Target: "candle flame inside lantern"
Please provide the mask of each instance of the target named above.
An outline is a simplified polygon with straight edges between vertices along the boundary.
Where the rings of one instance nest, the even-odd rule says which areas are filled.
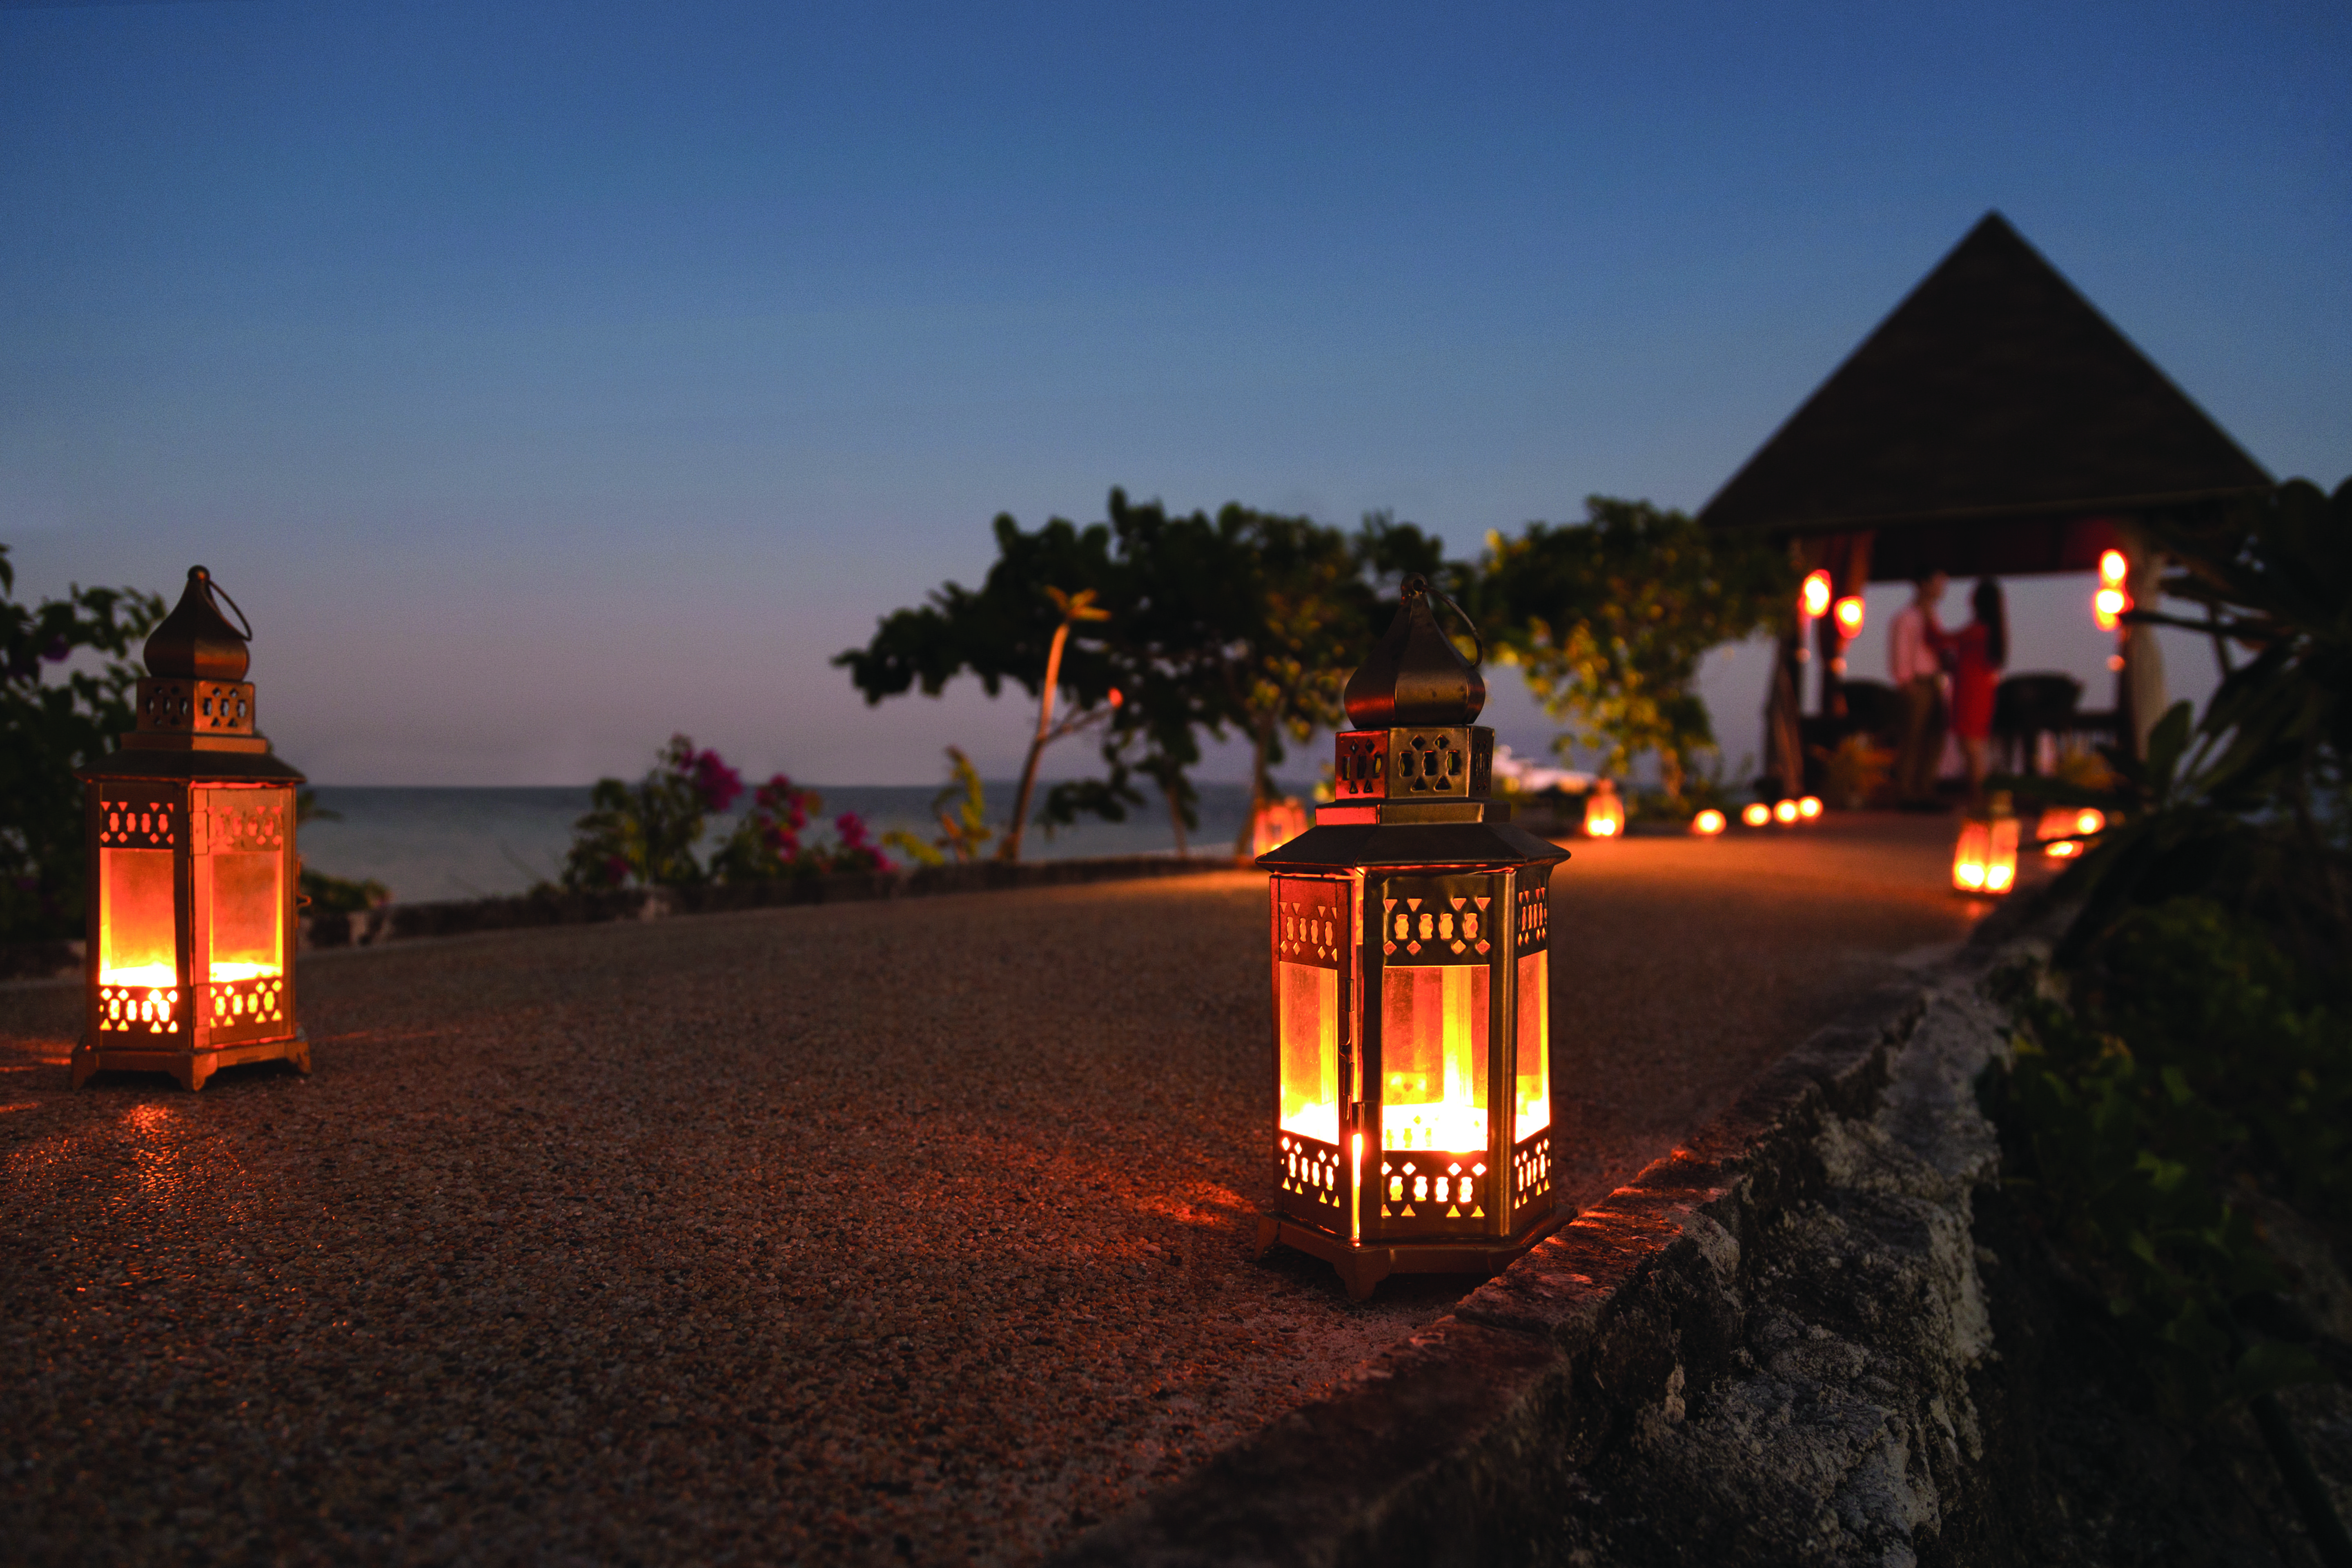
[[[1832,585],[1829,572],[1817,569],[1807,575],[1801,584],[1800,604],[1802,614],[1811,618],[1819,618],[1828,611],[1831,602]]]
[[[1955,852],[1952,875],[1954,889],[1969,893],[2005,894],[2014,885],[2018,825],[2013,816],[1990,819],[1976,818],[1964,821]]]
[[[1339,1024],[1337,970],[1284,961],[1276,966],[1282,991],[1278,1000],[1281,1026],[1281,1129],[1336,1145],[1339,1133],[1338,1053]]]
[[[1850,639],[1857,636],[1863,628],[1864,618],[1864,603],[1858,595],[1849,595],[1838,600],[1834,607],[1834,617],[1842,636]]]
[[[1624,817],[1622,799],[1612,788],[1597,787],[1587,796],[1583,828],[1588,837],[1614,837],[1622,832]]]
[[[1771,820],[1772,814],[1771,807],[1760,802],[1748,805],[1742,811],[1742,822],[1751,827],[1762,827]]]
[[[1723,812],[1711,808],[1696,813],[1692,823],[1692,833],[1701,836],[1713,836],[1722,834],[1727,828],[1727,820]]]
[[[1817,797],[1808,795],[1798,799],[1797,809],[1800,817],[1807,821],[1818,819],[1823,813],[1823,803]]]
[[[1475,1151],[1486,1148],[1487,1137],[1486,1028],[1488,1017],[1488,972],[1483,965],[1395,965],[1383,972],[1381,1147],[1385,1150]]]
[[[1797,801],[1793,799],[1783,799],[1775,804],[1771,811],[1774,820],[1782,826],[1791,825],[1799,820],[1801,809]]]

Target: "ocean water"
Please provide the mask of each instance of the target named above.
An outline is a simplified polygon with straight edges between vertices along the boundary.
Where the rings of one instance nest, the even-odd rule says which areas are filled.
[[[430,901],[518,893],[559,877],[576,820],[589,809],[590,788],[410,788],[321,785],[317,792],[319,805],[336,818],[315,817],[300,828],[299,848],[308,868],[338,877],[382,881],[398,901]],[[1120,825],[1089,822],[1048,837],[1034,824],[1024,838],[1024,859],[1173,853],[1174,837],[1163,800],[1147,787],[1145,804]],[[814,841],[831,837],[831,820],[843,811],[858,813],[877,838],[887,829],[904,828],[929,842],[939,831],[929,811],[937,785],[908,786],[816,786],[824,805],[803,837]],[[1195,853],[1229,854],[1246,809],[1247,790],[1241,784],[1202,784],[1199,830],[1187,836]],[[1010,810],[1014,781],[988,782],[987,801],[999,816]],[[732,826],[732,818],[714,818],[709,845],[715,845]]]

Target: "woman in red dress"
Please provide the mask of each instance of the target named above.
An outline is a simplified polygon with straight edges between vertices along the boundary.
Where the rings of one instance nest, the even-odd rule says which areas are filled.
[[[1967,769],[1969,809],[1982,809],[1982,784],[1986,775],[1996,686],[2008,652],[2004,599],[1997,581],[1988,577],[1978,582],[1971,597],[1972,621],[1956,632],[1939,635],[1938,647],[1953,671],[1951,730],[1960,744]]]

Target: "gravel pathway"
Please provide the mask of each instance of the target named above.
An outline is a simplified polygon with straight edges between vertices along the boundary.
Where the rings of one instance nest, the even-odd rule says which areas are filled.
[[[1267,1103],[1264,878],[1235,875],[505,933],[306,959],[299,984],[319,1070],[232,1069],[197,1096],[128,1075],[66,1087],[79,993],[53,984],[0,990],[0,1310],[11,1353],[0,1381],[0,1561],[1026,1562],[1321,1390],[1374,1349],[1447,1310],[1465,1281],[1393,1279],[1360,1308],[1306,1258],[1249,1259]],[[1963,935],[1969,910],[1937,891],[1948,823],[1864,819],[1782,838],[1587,845],[1554,881],[1559,1092],[1569,1195],[1586,1202],[1633,1173],[1905,953]]]

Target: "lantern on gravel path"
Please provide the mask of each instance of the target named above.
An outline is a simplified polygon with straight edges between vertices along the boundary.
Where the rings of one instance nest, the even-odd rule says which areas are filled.
[[[163,1070],[194,1091],[220,1067],[282,1058],[309,1071],[308,1041],[296,1023],[292,969],[298,874],[294,795],[304,775],[275,757],[255,728],[254,686],[245,681],[251,626],[231,625],[220,605],[243,616],[201,566],[191,568],[184,596],[143,647],[148,676],[137,683],[137,723],[114,753],[78,771],[86,786],[89,858],[86,1032],[70,1058],[75,1088],[100,1069]]]
[[[2019,825],[2017,818],[2006,807],[2006,796],[1996,795],[1990,812],[1964,817],[1956,848],[1952,875],[1955,890],[1978,895],[2006,895],[2015,885]]]
[[[1496,1272],[1554,1226],[1549,1023],[1549,875],[1568,852],[1511,823],[1511,807],[1490,797],[1493,731],[1472,724],[1486,698],[1483,679],[1438,627],[1424,579],[1407,578],[1401,612],[1344,693],[1353,729],[1336,735],[1335,804],[1317,809],[1315,827],[1256,861],[1270,871],[1276,1205],[1259,1220],[1259,1252],[1284,1243],[1332,1263],[1358,1300],[1392,1272]]]
[[[1582,830],[1586,837],[1602,838],[1618,837],[1622,834],[1625,819],[1622,801],[1611,780],[1602,779],[1596,782],[1586,796]]]

